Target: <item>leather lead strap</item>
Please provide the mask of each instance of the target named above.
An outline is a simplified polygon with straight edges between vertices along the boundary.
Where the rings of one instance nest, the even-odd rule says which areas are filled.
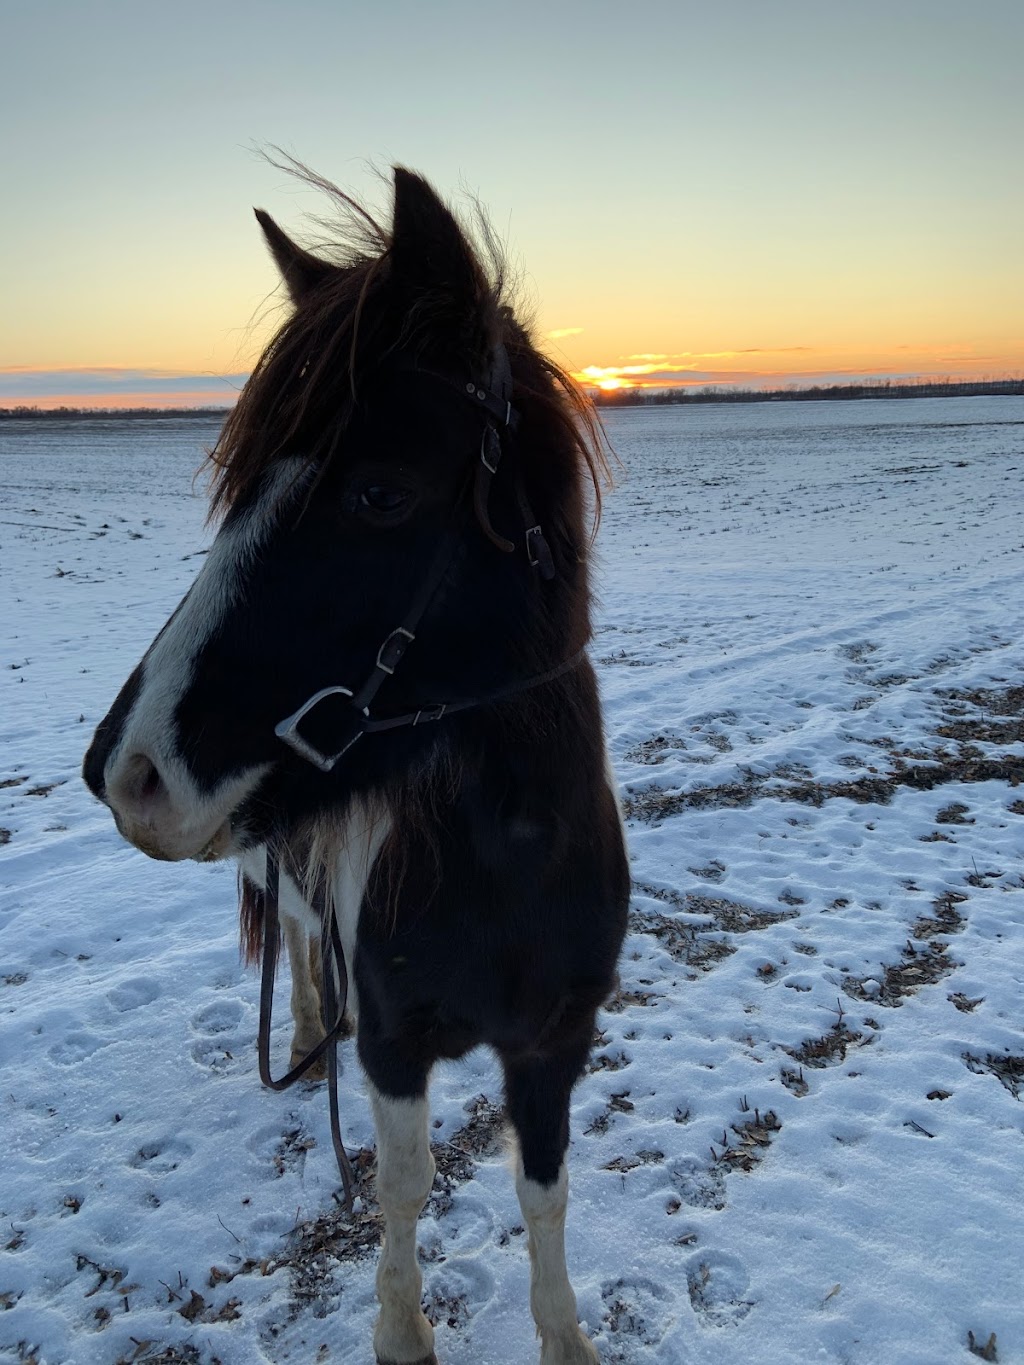
[[[280,1078],[273,1078],[270,1066],[270,1042],[275,971],[279,948],[279,889],[280,873],[278,855],[267,845],[264,903],[264,931],[258,1039],[258,1059],[260,1079],[265,1086],[274,1091],[285,1090],[303,1077],[320,1057],[326,1054],[332,1140],[344,1190],[344,1207],[351,1217],[354,1211],[354,1174],[341,1137],[337,1084],[337,1041],[344,1026],[348,989],[347,966],[332,904],[325,891],[315,897],[321,921],[321,946],[323,986],[322,1002],[325,1036],[297,1065]]]

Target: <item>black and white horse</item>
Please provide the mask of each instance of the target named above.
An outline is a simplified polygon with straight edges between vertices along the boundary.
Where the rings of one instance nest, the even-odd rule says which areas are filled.
[[[432,1065],[486,1043],[503,1065],[508,1115],[518,1140],[516,1186],[529,1234],[533,1307],[544,1365],[597,1362],[596,1350],[579,1328],[564,1256],[569,1096],[589,1057],[596,1010],[612,990],[626,919],[628,872],[617,801],[607,767],[595,677],[584,650],[590,636],[586,487],[602,473],[600,437],[574,385],[534,347],[505,299],[495,250],[479,251],[424,179],[396,168],[392,225],[383,227],[336,190],[349,231],[331,261],[298,248],[266,214],[257,215],[295,306],[257,365],[214,450],[213,509],[223,520],[200,575],[121,690],[85,758],[84,777],[130,841],[155,859],[238,858],[252,918],[273,867],[293,976],[294,1061],[322,1041],[320,956],[318,912],[335,917],[358,1018],[357,1044],[377,1126],[379,1198],[385,1221],[374,1348],[382,1365],[434,1362],[432,1329],[422,1311],[414,1227],[432,1184],[427,1092]]]

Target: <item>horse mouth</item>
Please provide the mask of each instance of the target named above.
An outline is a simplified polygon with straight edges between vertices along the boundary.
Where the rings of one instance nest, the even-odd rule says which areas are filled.
[[[201,863],[208,863],[222,860],[229,856],[234,850],[234,833],[231,820],[226,819],[199,851],[192,856],[192,860]]]

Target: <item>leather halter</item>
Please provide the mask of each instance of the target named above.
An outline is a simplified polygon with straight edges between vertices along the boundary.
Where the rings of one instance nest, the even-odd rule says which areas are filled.
[[[462,710],[493,703],[549,682],[577,667],[586,655],[583,648],[550,670],[516,682],[496,692],[465,700],[436,704],[394,716],[371,718],[370,707],[386,678],[392,676],[404,656],[451,563],[457,543],[451,528],[441,545],[401,624],[389,633],[379,647],[373,667],[357,692],[338,684],[321,689],[275,727],[275,735],[308,762],[328,774],[361,736],[436,721]],[[344,1190],[344,1206],[350,1217],[354,1214],[354,1173],[341,1136],[337,1083],[337,1041],[344,1028],[349,976],[330,892],[322,888],[312,898],[321,923],[322,1009],[325,1036],[295,1067],[275,1081],[270,1070],[270,1042],[274,978],[279,942],[279,856],[268,841],[264,899],[264,935],[258,1040],[259,1075],[264,1085],[276,1091],[285,1090],[305,1075],[320,1057],[326,1056],[332,1141]],[[484,532],[500,550],[513,553],[515,546],[492,530],[487,513],[488,493],[504,452],[502,436],[517,429],[519,417],[511,403],[512,375],[505,346],[499,344],[488,387],[400,362],[400,367],[430,376],[452,388],[486,416],[474,481],[474,508]],[[300,722],[329,696],[349,697],[348,730],[335,754],[324,754],[299,733]],[[542,529],[532,512],[521,481],[517,476],[517,500],[524,524],[524,540],[528,562],[547,582],[555,577],[554,561]]]
[[[458,543],[452,526],[438,547],[431,564],[401,623],[385,637],[378,649],[373,666],[358,690],[337,683],[320,689],[274,727],[274,734],[304,759],[324,773],[330,773],[362,735],[436,721],[455,712],[482,705],[547,682],[576,666],[582,657],[578,653],[552,671],[527,678],[502,691],[462,701],[435,703],[395,716],[373,719],[370,708],[385,679],[393,675],[411,643],[449,568]],[[506,348],[499,344],[491,376],[491,388],[419,367],[410,361],[399,363],[399,368],[428,376],[444,384],[486,415],[474,480],[474,505],[485,532],[499,548],[511,553],[516,546],[492,532],[486,510],[490,485],[505,452],[501,436],[516,429],[520,417],[511,404],[512,378]],[[350,706],[346,707],[337,750],[325,754],[299,732],[300,723],[328,697],[348,698]],[[529,565],[547,582],[555,577],[554,563],[546,538],[529,505],[521,479],[517,479],[517,500],[524,523],[524,541]]]

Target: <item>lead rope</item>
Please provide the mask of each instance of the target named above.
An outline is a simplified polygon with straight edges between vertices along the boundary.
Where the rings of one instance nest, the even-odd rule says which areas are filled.
[[[274,980],[279,941],[279,861],[276,853],[267,846],[264,904],[264,931],[258,1040],[259,1075],[263,1084],[273,1091],[283,1091],[300,1079],[320,1057],[326,1054],[331,1136],[344,1191],[344,1207],[351,1218],[354,1213],[354,1174],[341,1137],[337,1081],[337,1042],[344,1025],[348,991],[347,966],[333,907],[326,893],[318,893],[314,898],[321,922],[322,1006],[325,1036],[298,1064],[279,1079],[272,1078],[270,1064],[270,1043]]]

